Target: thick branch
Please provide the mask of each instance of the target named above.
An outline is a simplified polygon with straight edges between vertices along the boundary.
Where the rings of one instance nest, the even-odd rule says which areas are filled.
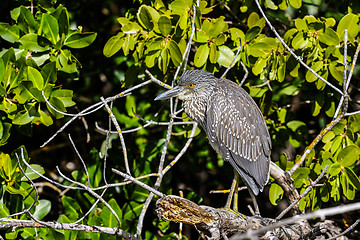
[[[156,211],[159,217],[170,221],[183,223],[192,225],[208,239],[214,240],[224,238],[226,240],[227,236],[252,230],[260,229],[274,222],[273,219],[258,217],[260,216],[248,216],[223,209],[218,209],[207,206],[200,206],[186,199],[176,196],[166,196],[166,197],[159,199],[156,204]],[[311,231],[307,224],[303,222],[293,224],[291,227],[286,226],[282,226],[263,233],[261,239],[275,239],[272,237],[276,237],[280,239],[298,239],[303,235]]]

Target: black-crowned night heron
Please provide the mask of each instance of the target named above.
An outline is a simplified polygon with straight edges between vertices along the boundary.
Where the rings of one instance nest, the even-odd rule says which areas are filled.
[[[177,97],[184,102],[182,104],[185,112],[190,118],[199,123],[206,133],[211,145],[220,156],[229,162],[256,196],[261,191],[262,191],[269,178],[270,155],[271,141],[264,117],[255,102],[245,90],[235,83],[229,80],[221,78],[217,78],[212,74],[208,72],[200,70],[192,70],[184,73],[180,78],[177,86],[157,96],[154,100],[160,100]],[[231,201],[231,195],[228,199],[227,207],[230,207]],[[237,184],[233,184],[232,190],[237,189]]]

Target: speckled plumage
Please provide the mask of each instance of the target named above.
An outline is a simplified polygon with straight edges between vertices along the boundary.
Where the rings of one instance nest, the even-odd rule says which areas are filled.
[[[155,99],[161,99],[176,96],[183,101],[183,106],[184,110],[190,118],[199,123],[206,133],[212,147],[226,160],[235,168],[243,180],[246,181],[256,195],[261,191],[268,180],[269,174],[271,141],[265,121],[261,112],[254,101],[247,92],[234,82],[224,79],[217,78],[212,74],[208,72],[200,70],[192,70],[184,73],[179,80],[179,86],[160,95]]]

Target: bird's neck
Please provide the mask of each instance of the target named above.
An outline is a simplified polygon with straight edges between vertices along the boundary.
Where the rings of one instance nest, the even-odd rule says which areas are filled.
[[[197,122],[201,125],[203,125],[205,121],[206,108],[208,99],[204,97],[201,97],[197,98],[193,98],[186,100],[183,101],[183,107],[186,114],[193,120]]]

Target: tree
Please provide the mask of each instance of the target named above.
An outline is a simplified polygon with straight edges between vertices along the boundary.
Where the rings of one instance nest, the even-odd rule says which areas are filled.
[[[95,103],[85,106],[77,113],[64,113],[75,104],[72,94],[82,90],[74,87],[81,71],[74,49],[87,47],[96,39],[96,33],[70,28],[69,16],[76,17],[77,11],[71,14],[63,5],[49,1],[36,1],[27,5],[20,5],[11,11],[11,21],[0,24],[0,36],[6,43],[0,56],[1,123],[0,127],[1,143],[8,148],[15,127],[22,134],[28,134],[40,124],[49,127],[57,119],[67,116],[66,123],[41,146],[47,146],[80,116],[85,122],[100,121],[96,128],[105,135],[102,144],[86,151],[79,136],[74,142],[69,134],[68,141],[78,160],[67,160],[64,165],[56,168],[57,180],[51,180],[46,162],[31,163],[25,147],[16,148],[12,153],[1,152],[0,170],[1,190],[1,229],[20,227],[15,231],[7,230],[5,237],[9,239],[24,238],[110,238],[114,235],[132,239],[137,235],[149,239],[159,236],[166,238],[181,238],[181,232],[176,234],[178,225],[159,219],[152,210],[156,202],[156,211],[161,218],[194,226],[204,234],[216,239],[252,229],[265,239],[274,236],[291,239],[327,234],[333,237],[337,234],[345,235],[346,226],[358,224],[355,214],[348,212],[342,223],[335,222],[330,216],[359,209],[359,204],[348,204],[358,199],[359,182],[359,116],[356,102],[358,73],[355,66],[359,48],[357,44],[360,29],[359,18],[359,5],[356,1],[313,4],[297,0],[285,1],[220,1],[216,3],[204,1],[181,0],[168,1],[143,1],[126,9],[124,16],[117,19],[120,24],[120,30],[103,45],[103,54],[124,70],[120,72],[106,65],[112,76],[120,76],[116,86],[124,88],[106,98],[94,99]],[[240,83],[258,103],[266,119],[273,142],[271,176],[269,187],[258,198],[269,205],[260,206],[262,217],[243,216],[251,214],[244,203],[240,208],[241,216],[216,208],[223,204],[225,196],[209,195],[208,190],[228,188],[232,169],[208,147],[205,136],[197,126],[182,114],[178,102],[171,100],[170,109],[158,107],[152,100],[162,87],[171,88],[176,82],[177,76],[187,68],[200,68],[220,75],[226,71],[226,77]],[[37,187],[47,185],[57,192],[58,197],[49,200]],[[205,180],[197,179],[196,172],[210,179],[202,186],[194,186],[194,180],[204,184]],[[288,207],[271,211],[270,204],[277,206],[281,203]],[[102,110],[105,106],[110,117],[107,125]],[[82,64],[100,68],[86,59],[81,59]],[[325,217],[329,219],[307,222],[312,217]],[[65,164],[76,162],[74,169],[65,169]],[[183,188],[184,198],[176,197],[178,190]],[[66,90],[56,84],[60,81],[72,90]],[[197,207],[201,201],[210,206]],[[303,219],[299,224],[292,215]],[[241,201],[248,202],[245,192]],[[330,208],[344,203],[344,207]],[[286,215],[289,219],[279,222]]]

